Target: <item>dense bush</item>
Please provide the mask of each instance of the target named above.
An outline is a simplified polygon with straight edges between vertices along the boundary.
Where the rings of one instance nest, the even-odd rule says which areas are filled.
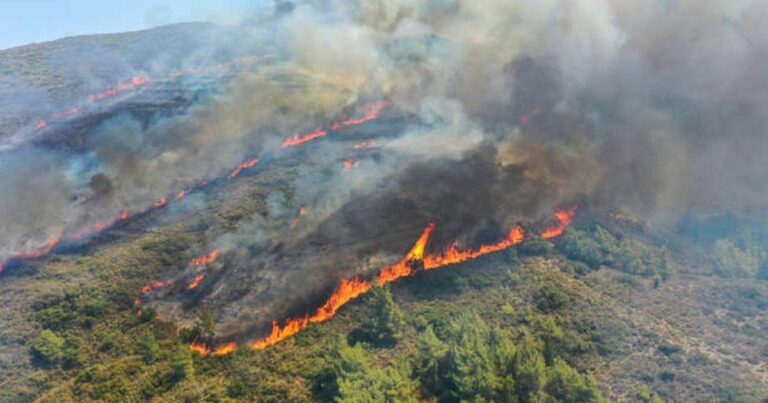
[[[658,275],[663,279],[668,279],[674,276],[676,269],[675,264],[666,248],[653,247],[646,244],[626,237],[620,238],[615,236],[600,226],[596,226],[593,230],[587,231],[572,229],[566,230],[559,247],[569,259],[585,263],[594,270],[603,265],[609,266],[630,274],[651,277]]]
[[[536,337],[524,328],[521,337],[516,344],[505,331],[490,327],[476,314],[470,312],[460,315],[451,321],[443,339],[439,338],[429,326],[419,334],[416,372],[425,390],[442,401],[518,401],[522,402],[541,401],[577,401],[588,402],[605,401],[592,378],[581,375],[567,364],[559,355],[560,350]],[[551,364],[547,365],[544,352],[547,348],[552,356]],[[545,335],[549,341],[563,338],[561,334]]]

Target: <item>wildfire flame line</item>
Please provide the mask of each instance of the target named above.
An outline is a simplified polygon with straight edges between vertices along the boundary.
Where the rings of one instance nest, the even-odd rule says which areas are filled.
[[[476,249],[461,250],[457,242],[439,254],[426,254],[426,247],[436,224],[431,223],[423,231],[421,235],[403,259],[394,264],[381,269],[375,283],[381,286],[401,278],[414,275],[419,264],[425,270],[432,270],[472,260],[488,254],[500,251],[522,243],[525,239],[524,230],[519,226],[512,229],[505,238],[493,244],[483,245]],[[314,313],[297,318],[289,318],[280,325],[277,321],[273,321],[270,334],[262,339],[258,339],[248,344],[250,348],[259,350],[278,343],[294,335],[309,326],[309,324],[322,322],[332,318],[341,307],[369,291],[374,284],[356,276],[350,279],[343,278],[340,284],[323,305],[316,309]],[[559,236],[572,222],[576,207],[564,210],[558,210],[555,214],[558,223],[544,230],[542,237],[546,235],[550,238]],[[214,350],[223,356],[237,349],[236,342],[231,342]],[[205,355],[212,351],[206,347]],[[197,351],[197,347],[192,347]]]
[[[76,232],[70,234],[68,239],[73,240],[80,240],[109,228],[119,222],[128,220],[132,215],[127,208],[123,208],[120,213],[107,220],[99,222]],[[4,261],[0,261],[0,274],[4,271],[5,266],[12,260],[24,260],[40,258],[51,252],[57,244],[61,242],[63,238],[55,238],[46,242],[44,246],[29,252],[17,252],[8,259]],[[349,119],[332,125],[337,128],[362,124],[377,118],[381,110],[390,104],[388,101],[378,101],[368,106],[367,112],[363,117]],[[151,207],[140,210],[135,213],[140,214],[145,213],[152,209],[159,209],[165,207],[172,201],[178,201],[184,199],[187,195],[193,191],[206,187],[210,182],[206,180],[201,183],[192,189],[179,191],[172,199],[164,197],[156,201]],[[260,158],[254,158],[238,165],[228,175],[228,179],[233,179],[239,175],[243,170],[251,168],[258,164]],[[299,141],[297,145],[308,141]]]
[[[364,116],[333,123],[327,128],[318,128],[311,132],[301,135],[296,133],[286,138],[282,144],[282,148],[292,147],[303,144],[328,135],[331,131],[336,131],[345,127],[360,125],[367,122],[377,119],[380,113],[385,107],[389,106],[389,101],[383,100],[374,103],[368,106],[366,114]]]

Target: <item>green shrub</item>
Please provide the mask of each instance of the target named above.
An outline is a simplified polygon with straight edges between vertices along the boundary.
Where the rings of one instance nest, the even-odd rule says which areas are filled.
[[[58,364],[62,358],[65,340],[50,330],[46,329],[41,332],[39,337],[32,342],[32,353],[45,364],[50,365]]]

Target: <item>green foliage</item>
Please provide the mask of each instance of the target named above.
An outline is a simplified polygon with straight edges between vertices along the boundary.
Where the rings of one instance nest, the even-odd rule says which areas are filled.
[[[191,377],[194,375],[194,365],[191,354],[191,350],[186,346],[178,346],[171,356],[171,365],[170,380],[175,383]]]
[[[426,329],[419,334],[417,341],[418,352],[417,361],[416,372],[426,387],[431,390],[437,390],[441,387],[440,378],[440,369],[444,364],[445,359],[449,350],[448,346],[435,335],[432,325],[428,325]]]
[[[105,299],[102,294],[93,291],[89,292],[85,292],[68,294],[36,312],[36,320],[45,328],[53,330],[60,330],[75,327],[89,328],[100,318],[107,312],[107,304]]]
[[[547,313],[556,311],[565,306],[568,302],[568,297],[558,288],[549,283],[545,283],[538,288],[533,297],[536,305],[541,311]]]
[[[528,255],[545,256],[550,256],[555,246],[551,242],[545,239],[538,236],[534,236],[524,242],[518,248],[521,253]]]
[[[741,277],[752,278],[757,277],[760,271],[760,255],[758,251],[746,248],[742,249],[729,239],[722,239],[715,242],[711,255],[713,263],[718,274],[724,277],[728,277],[737,278]]]
[[[39,337],[32,342],[32,353],[45,364],[52,365],[58,364],[61,359],[62,359],[65,340],[46,328],[41,333]]]
[[[561,241],[561,247],[565,255],[570,259],[582,262],[595,269],[601,265],[607,263],[607,253],[599,242],[588,236],[586,232],[568,228],[563,235]]]
[[[607,400],[603,398],[593,378],[589,376],[582,376],[565,362],[561,358],[557,358],[553,366],[549,368],[545,390],[548,395],[558,401],[569,402],[602,402]]]
[[[604,401],[592,378],[580,374],[566,363],[560,355],[565,351],[568,337],[553,319],[536,320],[541,339],[523,327],[520,342],[514,343],[508,333],[496,328],[490,328],[477,314],[470,312],[455,316],[446,327],[441,338],[428,326],[419,334],[416,373],[419,377],[424,390],[444,401],[489,401],[512,402],[565,401]],[[549,356],[550,365],[544,357]]]
[[[376,402],[416,402],[418,383],[410,378],[411,368],[405,362],[400,362],[396,365],[383,368],[374,363],[370,354],[359,343],[353,347],[340,340],[336,344],[333,355],[330,360],[338,391],[334,400],[341,403]]]
[[[150,364],[154,362],[159,358],[160,352],[160,347],[156,340],[153,332],[149,331],[144,331],[139,336],[135,343],[135,350],[137,354],[141,355],[144,362]]]
[[[82,359],[81,361],[80,351],[81,343],[80,339],[72,335],[65,335],[63,346],[62,344],[62,365],[66,368],[72,368],[80,366]]]
[[[373,287],[368,297],[369,315],[369,322],[365,328],[370,341],[377,345],[390,345],[394,344],[402,337],[405,326],[405,321],[403,313],[393,300],[389,287]]]
[[[100,339],[98,347],[99,351],[105,352],[110,350],[116,346],[119,336],[116,331],[108,331],[100,334]]]
[[[592,231],[582,231],[569,228],[564,233],[560,246],[564,254],[570,259],[584,263],[593,269],[597,269],[602,265],[610,266],[630,274],[650,277],[657,275],[666,280],[674,276],[676,272],[676,266],[666,248],[656,248],[626,237],[618,238],[602,227],[596,226]]]
[[[110,367],[98,364],[81,370],[76,379],[76,391],[81,395],[104,401],[125,401],[130,383],[130,379],[126,373],[120,368]]]
[[[541,350],[541,342],[537,340],[528,332],[524,330],[523,337],[519,343],[515,358],[515,370],[514,374],[517,384],[516,393],[520,402],[524,402],[539,401],[542,397],[542,390],[545,380],[546,373],[545,362]]]

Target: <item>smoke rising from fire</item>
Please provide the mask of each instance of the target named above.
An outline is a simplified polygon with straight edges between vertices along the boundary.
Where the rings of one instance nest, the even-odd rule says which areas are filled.
[[[684,212],[764,204],[768,195],[762,183],[767,173],[768,80],[763,72],[768,56],[767,6],[757,1],[722,2],[635,0],[518,1],[310,0],[279,4],[279,12],[254,28],[245,22],[240,29],[253,54],[269,51],[276,56],[268,63],[231,74],[219,87],[176,111],[145,116],[128,107],[97,119],[65,146],[33,145],[0,157],[0,233],[0,257],[31,248],[118,214],[124,207],[136,211],[214,177],[236,177],[266,151],[301,160],[286,190],[270,195],[266,212],[243,219],[236,229],[209,228],[207,250],[194,250],[194,258],[218,251],[215,271],[184,267],[178,287],[190,287],[199,302],[212,305],[226,334],[243,334],[268,327],[268,319],[304,313],[342,279],[368,273],[408,248],[407,242],[429,222],[438,223],[432,242],[447,249],[455,239],[472,248],[503,237],[510,228],[547,218],[556,208],[580,203],[598,208],[620,208],[648,218],[668,218]],[[170,317],[188,317],[186,293],[179,297],[149,296]],[[194,53],[198,61],[238,47],[229,34]],[[387,111],[354,127],[338,128],[333,124],[366,117],[375,101],[386,101]]]

